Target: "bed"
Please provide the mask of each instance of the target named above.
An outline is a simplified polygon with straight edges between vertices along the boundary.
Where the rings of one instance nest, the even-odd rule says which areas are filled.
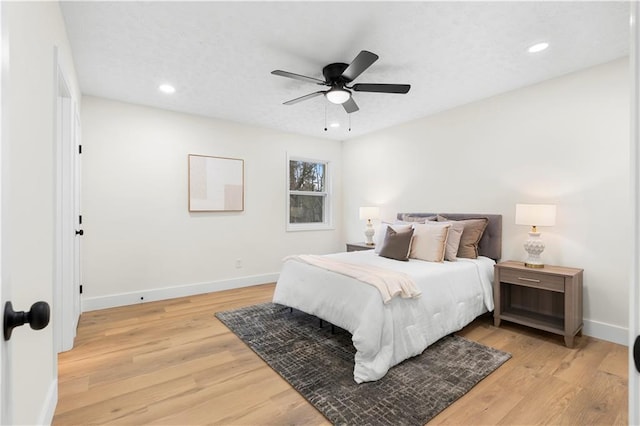
[[[329,260],[394,271],[410,276],[421,293],[419,297],[393,297],[385,303],[379,290],[352,277],[292,258],[285,260],[274,293],[273,302],[305,312],[351,332],[355,349],[354,380],[358,383],[377,380],[383,377],[392,366],[421,353],[430,345],[445,336],[459,330],[479,316],[493,310],[492,286],[494,265],[501,255],[502,216],[491,214],[454,214],[440,213],[439,217],[455,222],[473,218],[487,218],[487,224],[477,245],[478,258],[459,258],[455,261],[431,262],[413,259],[403,262],[383,257],[372,250],[330,254],[322,257]],[[398,213],[398,219],[416,221],[426,218],[432,220],[438,217],[436,213]]]

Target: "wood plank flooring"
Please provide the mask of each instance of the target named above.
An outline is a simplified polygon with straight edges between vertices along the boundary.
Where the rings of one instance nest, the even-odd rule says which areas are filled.
[[[264,425],[328,425],[324,417],[213,316],[214,312],[270,301],[273,293],[274,284],[259,286],[138,305],[84,313],[81,317],[74,349],[59,355],[59,398],[53,425],[97,424]],[[457,334],[470,339],[511,353],[514,357],[433,419],[429,424],[520,424],[614,425],[628,423],[627,397],[628,355],[627,347],[584,336],[578,338],[574,349],[565,348],[562,337],[507,323],[495,328],[489,315],[476,320]]]

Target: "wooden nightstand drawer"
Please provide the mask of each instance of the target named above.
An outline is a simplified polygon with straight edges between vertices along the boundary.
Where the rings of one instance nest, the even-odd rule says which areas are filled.
[[[565,281],[564,277],[551,275],[532,271],[528,271],[507,269],[502,269],[500,272],[500,281],[517,285],[542,289],[559,292],[564,292]]]

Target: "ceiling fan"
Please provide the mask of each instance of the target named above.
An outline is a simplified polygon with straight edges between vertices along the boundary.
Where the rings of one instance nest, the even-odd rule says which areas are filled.
[[[299,80],[330,87],[330,89],[315,92],[284,102],[284,105],[291,105],[323,94],[329,101],[335,104],[342,104],[346,112],[350,114],[360,109],[353,99],[351,91],[406,94],[411,86],[407,84],[382,84],[360,83],[350,85],[357,77],[367,69],[379,58],[376,54],[362,50],[350,64],[342,63],[332,63],[324,67],[322,71],[325,81],[318,79],[280,70],[273,70],[271,74]]]

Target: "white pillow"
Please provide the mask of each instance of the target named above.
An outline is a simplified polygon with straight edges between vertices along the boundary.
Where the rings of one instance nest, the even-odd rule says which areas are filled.
[[[391,224],[386,222],[382,222],[378,227],[374,235],[374,242],[375,246],[374,251],[379,254],[381,248],[386,234],[387,227],[391,226],[392,229],[397,232],[404,232],[408,231],[413,228],[411,224]]]
[[[409,257],[416,259],[434,262],[442,262],[445,257],[445,250],[447,238],[451,224],[447,223],[439,223],[433,222],[424,224],[414,224],[414,234]]]

